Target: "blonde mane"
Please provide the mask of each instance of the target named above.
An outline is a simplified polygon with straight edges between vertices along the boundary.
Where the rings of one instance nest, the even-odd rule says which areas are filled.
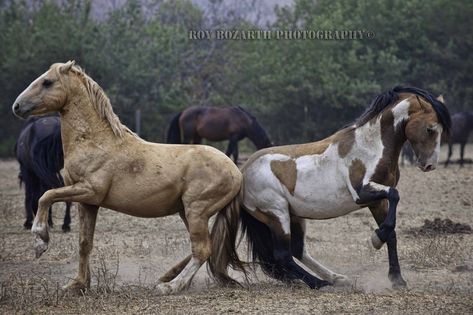
[[[122,138],[124,137],[126,133],[136,136],[129,128],[122,124],[118,116],[114,112],[110,101],[108,97],[100,86],[90,77],[77,65],[72,65],[70,71],[79,76],[85,87],[88,95],[93,106],[99,115],[100,118],[108,122],[115,136]],[[55,67],[60,79],[60,72],[61,66]],[[64,65],[69,65],[69,62]]]

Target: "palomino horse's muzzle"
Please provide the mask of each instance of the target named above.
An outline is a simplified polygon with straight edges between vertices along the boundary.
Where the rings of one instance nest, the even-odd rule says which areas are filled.
[[[35,109],[35,106],[32,104],[20,104],[20,102],[16,101],[12,107],[12,110],[15,115],[20,118],[23,119],[27,118],[31,112]]]

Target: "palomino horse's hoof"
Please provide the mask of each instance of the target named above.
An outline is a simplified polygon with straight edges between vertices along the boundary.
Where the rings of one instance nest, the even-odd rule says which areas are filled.
[[[158,295],[168,295],[173,293],[173,289],[171,285],[168,283],[161,283],[157,285],[156,290]]]
[[[75,294],[79,294],[79,295],[83,292],[85,292],[88,288],[88,286],[84,283],[81,282],[74,279],[73,278],[70,282],[62,287],[62,290],[67,292]]]
[[[371,238],[371,242],[373,246],[376,250],[378,250],[383,246],[384,242],[381,240],[375,230],[372,234]]]
[[[35,237],[35,242],[34,246],[35,250],[35,257],[38,258],[48,249],[48,243],[44,241],[38,236]]]

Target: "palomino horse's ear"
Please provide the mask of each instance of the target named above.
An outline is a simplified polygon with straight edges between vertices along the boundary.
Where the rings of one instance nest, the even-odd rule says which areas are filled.
[[[73,66],[75,65],[75,61],[73,60],[67,62],[61,66],[60,67],[60,72],[65,73],[69,71],[72,67]]]
[[[442,93],[441,95],[439,95],[436,99],[441,102],[444,103],[445,103],[444,98]]]

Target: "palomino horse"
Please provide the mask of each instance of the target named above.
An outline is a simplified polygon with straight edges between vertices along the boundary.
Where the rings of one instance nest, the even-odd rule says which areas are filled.
[[[210,107],[201,107],[193,106],[177,114],[172,120],[168,130],[167,143],[190,143],[197,144],[201,143],[202,138],[212,141],[217,141],[230,140],[226,151],[227,157],[232,155],[236,164],[238,160],[238,142],[247,136],[252,141],[258,150],[272,145],[265,131],[252,114],[240,107],[226,107],[222,108]]]
[[[64,166],[59,117],[30,117],[26,122],[22,129],[15,145],[15,155],[20,165],[20,174],[19,172],[20,185],[24,183],[25,189],[25,208],[26,220],[24,224],[24,228],[31,229],[33,220],[33,215],[36,215],[39,199],[47,190],[64,186],[64,181],[60,171]],[[65,232],[70,232],[70,211],[71,203],[66,201],[66,209],[62,229]],[[52,227],[53,223],[50,206],[48,223]]]
[[[89,255],[92,248],[94,231],[98,209],[102,206],[127,214],[142,217],[159,217],[179,213],[189,232],[193,252],[164,276],[157,290],[163,294],[177,292],[187,287],[200,266],[212,255],[212,262],[219,262],[222,243],[212,242],[208,227],[209,217],[218,213],[213,229],[218,230],[225,220],[226,212],[232,208],[241,186],[242,176],[239,170],[231,160],[218,150],[208,146],[154,144],[142,140],[122,124],[114,113],[108,98],[98,85],[71,61],[64,64],[53,64],[50,69],[38,78],[18,96],[13,106],[13,112],[20,117],[56,112],[60,113],[65,170],[65,187],[47,191],[39,200],[39,209],[32,228],[35,238],[36,257],[40,256],[48,247],[49,237],[47,221],[49,208],[53,203],[61,201],[79,202],[80,236],[80,258],[78,274],[65,288],[78,290],[90,287]]]
[[[460,144],[460,158],[459,162],[462,167],[464,163],[464,150],[469,137],[470,132],[473,130],[473,110],[468,112],[459,112],[452,115],[452,129],[450,135],[448,138],[448,155],[444,166],[448,166],[452,154],[452,150],[453,144],[458,143]]]
[[[360,118],[353,124],[318,142],[269,148],[259,151],[252,155],[242,168],[244,181],[241,197],[242,207],[241,220],[254,260],[259,261],[264,271],[269,275],[278,279],[301,279],[312,288],[318,288],[328,284],[349,282],[347,277],[329,270],[311,257],[304,246],[305,228],[305,219],[327,219],[341,216],[362,208],[368,207],[379,226],[371,238],[373,246],[378,250],[386,241],[389,255],[389,277],[394,287],[404,287],[406,283],[401,274],[398,258],[395,227],[396,221],[396,208],[400,197],[396,188],[399,178],[398,158],[405,140],[410,142],[416,155],[419,168],[425,172],[435,169],[438,162],[441,132],[450,130],[450,116],[446,107],[427,92],[417,88],[407,87],[397,87],[378,96]],[[323,279],[321,279],[308,272],[294,261],[294,257]],[[238,220],[228,220],[233,223],[232,230],[239,224]]]

